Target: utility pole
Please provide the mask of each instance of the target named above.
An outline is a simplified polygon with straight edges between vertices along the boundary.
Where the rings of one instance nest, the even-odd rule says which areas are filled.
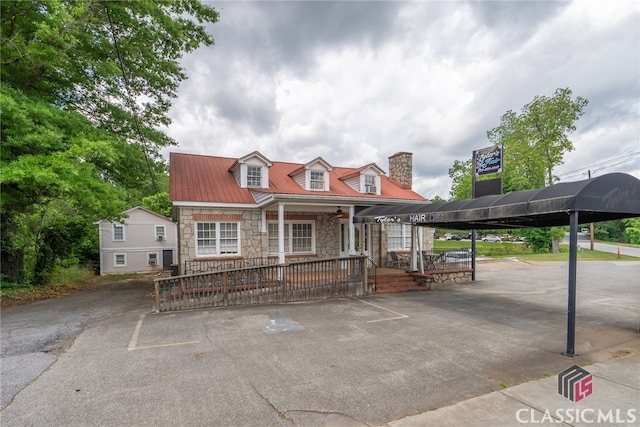
[[[594,224],[591,222],[589,225],[589,232],[590,246],[590,250],[593,251],[594,251]],[[591,170],[588,170],[588,178],[591,179]]]

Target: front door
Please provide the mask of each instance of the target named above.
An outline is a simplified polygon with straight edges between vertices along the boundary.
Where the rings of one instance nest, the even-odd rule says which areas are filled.
[[[163,270],[170,270],[173,263],[173,250],[163,250],[162,261]]]

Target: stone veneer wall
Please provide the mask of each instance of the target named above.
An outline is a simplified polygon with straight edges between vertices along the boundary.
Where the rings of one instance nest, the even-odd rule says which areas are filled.
[[[436,272],[431,272],[423,274],[413,274],[421,284],[429,289],[436,289],[441,288],[447,285],[459,283],[467,283],[471,282],[472,274],[472,270],[468,269],[462,269],[458,270],[444,270]]]
[[[177,207],[178,231],[178,261],[181,273],[186,261],[196,260],[195,247],[195,225],[194,214],[211,215],[240,215],[241,247],[241,258],[258,258],[277,255],[268,253],[268,244],[267,233],[261,231],[261,210],[228,210],[199,208]],[[339,256],[340,251],[339,232],[339,221],[334,214],[301,212],[293,212],[286,215],[301,215],[316,217],[315,224],[316,243],[315,254],[307,256],[296,256],[295,260],[327,258]],[[387,261],[388,253],[388,240],[387,233],[383,231],[380,224],[370,224],[369,228],[371,235],[371,246],[369,250],[369,257],[380,267],[384,267]],[[423,228],[423,241],[427,250],[433,248],[433,228]],[[197,258],[202,260],[211,259],[238,258],[237,256],[214,256]],[[266,215],[277,215],[277,212],[268,211]]]
[[[389,177],[407,188],[412,188],[412,153],[404,152],[399,152],[389,157]]]
[[[178,244],[180,272],[185,262],[196,260],[195,237],[195,224],[194,215],[239,215],[241,239],[241,258],[257,258],[277,255],[268,253],[268,239],[267,232],[261,232],[262,217],[260,210],[229,210],[200,208],[178,207],[177,212],[179,228],[178,232],[179,238]],[[302,215],[315,217],[316,250],[315,254],[307,256],[296,256],[296,260],[335,257],[339,255],[339,236],[338,220],[333,214],[320,214],[305,212],[288,212],[287,215]],[[213,256],[196,258],[203,260],[207,259],[238,258],[238,256]],[[267,215],[277,215],[277,212],[267,212]]]

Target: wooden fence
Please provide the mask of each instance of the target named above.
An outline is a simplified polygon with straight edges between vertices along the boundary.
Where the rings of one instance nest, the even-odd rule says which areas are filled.
[[[319,260],[278,265],[268,265],[161,278],[155,279],[155,312],[186,309],[313,300],[373,294],[375,290],[373,285],[368,284],[368,259],[365,255],[345,258],[328,258]]]

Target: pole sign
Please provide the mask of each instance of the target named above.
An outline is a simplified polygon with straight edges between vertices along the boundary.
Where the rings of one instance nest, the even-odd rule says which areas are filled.
[[[503,148],[502,144],[474,151],[474,155],[475,177],[502,172],[503,154]]]

